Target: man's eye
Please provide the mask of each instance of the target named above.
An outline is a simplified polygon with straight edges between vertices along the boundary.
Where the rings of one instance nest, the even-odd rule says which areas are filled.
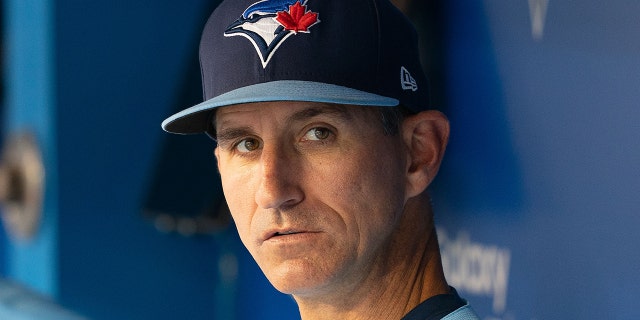
[[[310,129],[305,135],[304,138],[306,140],[318,141],[326,139],[330,136],[331,132],[331,131],[325,128],[318,127]]]
[[[249,138],[247,138],[240,141],[240,142],[236,144],[236,150],[241,153],[247,153],[255,150],[259,148],[259,142],[255,139]]]

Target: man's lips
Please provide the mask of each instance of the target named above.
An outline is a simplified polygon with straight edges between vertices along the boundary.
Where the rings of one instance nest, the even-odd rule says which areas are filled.
[[[292,229],[286,228],[288,229],[276,229],[270,230],[264,233],[262,237],[263,242],[266,241],[270,240],[274,240],[281,237],[296,235],[305,234],[317,233],[318,232],[311,231],[304,229]]]

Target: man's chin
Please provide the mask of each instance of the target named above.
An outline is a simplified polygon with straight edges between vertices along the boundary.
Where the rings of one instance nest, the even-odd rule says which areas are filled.
[[[316,295],[321,295],[324,290],[328,285],[330,281],[330,277],[317,270],[311,270],[311,268],[306,268],[298,266],[288,266],[287,268],[272,270],[271,274],[266,274],[267,278],[274,287],[274,288],[282,293],[295,296],[304,297],[308,297]]]

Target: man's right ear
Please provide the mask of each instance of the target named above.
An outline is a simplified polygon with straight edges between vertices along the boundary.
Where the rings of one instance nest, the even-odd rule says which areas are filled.
[[[402,132],[404,141],[408,150],[408,154],[406,171],[407,179],[407,198],[416,196],[423,192],[428,187],[435,177],[439,169],[448,141],[450,128],[448,120],[445,115],[438,111],[432,110],[428,110],[406,117],[402,123]]]
[[[220,157],[219,152],[220,154],[220,150],[219,146],[216,145],[215,149],[214,150],[214,154],[216,161],[216,166],[219,172],[220,166]]]

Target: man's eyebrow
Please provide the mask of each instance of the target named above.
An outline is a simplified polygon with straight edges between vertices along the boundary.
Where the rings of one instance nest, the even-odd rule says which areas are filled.
[[[308,107],[293,114],[286,119],[287,125],[297,122],[308,120],[317,116],[326,115],[333,118],[336,118],[343,121],[348,121],[352,119],[352,114],[346,106],[330,104],[319,104],[321,105]],[[224,128],[222,124],[223,129],[216,130],[215,139],[219,145],[223,147],[228,143],[242,137],[254,134],[254,131],[248,126]]]
[[[288,123],[307,120],[314,117],[321,115],[325,115],[338,118],[342,120],[352,120],[352,114],[347,107],[342,105],[328,104],[323,104],[319,106],[312,106],[304,109],[291,115],[287,120]]]
[[[224,147],[228,143],[239,138],[252,134],[254,132],[248,127],[231,127],[233,128],[223,129],[216,133],[215,139],[219,146]]]

